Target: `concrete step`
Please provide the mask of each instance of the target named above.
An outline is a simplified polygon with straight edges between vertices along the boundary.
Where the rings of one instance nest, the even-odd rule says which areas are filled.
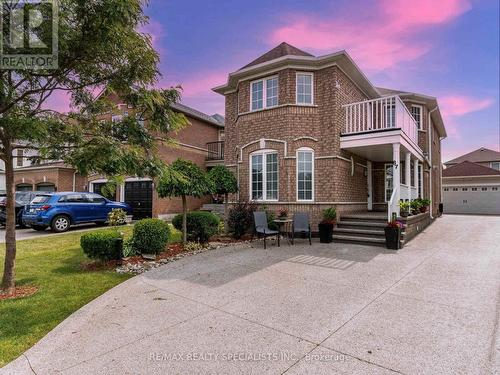
[[[207,211],[222,214],[224,213],[224,205],[222,204],[204,204],[200,209],[200,211]]]
[[[386,241],[385,238],[371,237],[365,237],[350,235],[338,235],[334,234],[333,237],[334,243],[335,241],[342,242],[350,242],[363,243],[372,244],[385,245]]]
[[[343,219],[337,222],[337,226],[342,227],[368,227],[373,229],[374,228],[384,228],[387,224],[384,220],[384,222],[373,221],[351,220],[343,220]]]
[[[361,229],[357,228],[342,228],[336,227],[334,230],[334,234],[345,235],[351,235],[363,237],[385,238],[385,232],[382,230]]]
[[[387,222],[387,215],[381,214],[383,215],[379,215],[367,214],[368,215],[360,214],[346,214],[348,215],[343,215],[341,216],[341,220],[349,220],[347,221],[353,220],[372,221]]]

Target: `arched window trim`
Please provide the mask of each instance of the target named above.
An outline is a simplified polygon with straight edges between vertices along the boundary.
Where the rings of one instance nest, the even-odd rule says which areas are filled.
[[[314,202],[315,198],[315,153],[313,148],[307,147],[301,147],[296,150],[296,201],[301,202]],[[299,152],[307,152],[311,153],[312,169],[311,199],[299,199]]]

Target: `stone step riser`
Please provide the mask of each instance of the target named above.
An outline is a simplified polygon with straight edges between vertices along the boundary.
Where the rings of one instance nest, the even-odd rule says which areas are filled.
[[[384,232],[376,233],[366,233],[361,230],[343,230],[343,228],[339,228],[339,229],[334,230],[334,235],[356,236],[359,237],[368,238],[372,238],[385,239],[385,235]]]

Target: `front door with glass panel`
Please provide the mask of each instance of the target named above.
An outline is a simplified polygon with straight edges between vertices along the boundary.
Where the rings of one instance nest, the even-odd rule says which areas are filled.
[[[391,164],[385,164],[385,179],[384,177],[385,183],[385,201],[388,202],[391,198],[393,190],[393,165]]]

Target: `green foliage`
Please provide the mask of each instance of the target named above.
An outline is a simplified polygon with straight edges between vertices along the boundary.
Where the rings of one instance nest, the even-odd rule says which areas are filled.
[[[236,239],[240,238],[252,228],[253,224],[253,212],[256,211],[256,205],[252,202],[240,201],[232,206],[229,211],[228,225],[230,231]]]
[[[423,207],[421,200],[417,199],[416,200],[412,200],[410,203],[410,207],[412,211],[419,211],[421,207]]]
[[[112,209],[108,214],[108,219],[107,219],[110,226],[116,226],[125,224],[126,220],[126,212],[122,209],[117,208],[119,209]]]
[[[80,245],[84,252],[89,258],[96,259],[103,261],[118,259],[121,257],[121,248],[116,245],[117,241],[118,240],[122,239],[122,235],[116,231],[99,231],[83,234],[80,240]]]
[[[406,201],[400,201],[399,203],[400,211],[407,212],[409,212],[410,208],[411,207],[410,202]]]
[[[431,200],[429,199],[419,199],[420,203],[422,207],[426,207],[430,206],[431,202]]]
[[[160,219],[143,219],[136,223],[134,226],[132,239],[133,247],[136,253],[145,254],[158,254],[165,250],[165,247],[170,237],[170,229],[168,223]]]
[[[189,241],[197,241],[202,243],[206,243],[210,237],[218,233],[220,219],[215,215],[209,212],[199,211],[196,211],[187,213],[187,236]],[[173,226],[178,230],[182,230],[182,214],[176,215],[172,221]]]
[[[337,217],[336,208],[334,207],[330,207],[324,210],[323,211],[323,222],[333,222],[335,221]]]
[[[203,249],[204,249],[204,245],[198,242],[186,242],[188,243],[184,244],[184,249],[186,252],[190,252],[199,251]]]
[[[200,197],[212,193],[214,189],[212,181],[208,179],[205,172],[193,162],[181,159],[177,159],[170,167],[170,169],[175,175],[171,173],[162,175],[160,178],[157,189],[160,197],[174,197],[187,196]]]
[[[222,165],[218,165],[211,169],[208,173],[208,177],[212,182],[214,186],[214,193],[223,195],[226,194],[236,193],[238,190],[238,184],[236,178],[232,172],[226,167]]]
[[[135,250],[134,245],[133,238],[131,237],[124,240],[123,247],[123,256],[124,258],[134,256],[140,254]]]

